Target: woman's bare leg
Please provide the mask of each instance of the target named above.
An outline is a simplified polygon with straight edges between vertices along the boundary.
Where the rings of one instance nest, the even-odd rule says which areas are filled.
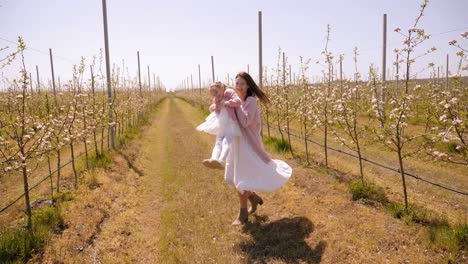
[[[244,193],[243,194],[239,192],[238,191],[240,202],[240,208],[247,208],[248,197],[252,194],[251,193],[250,191],[244,191]]]
[[[240,203],[240,209],[238,217],[236,218],[232,224],[235,225],[239,225],[243,224],[247,221],[248,217],[247,203],[248,199],[248,198],[251,194],[252,193],[248,191],[244,191],[244,193],[242,193],[238,192]]]

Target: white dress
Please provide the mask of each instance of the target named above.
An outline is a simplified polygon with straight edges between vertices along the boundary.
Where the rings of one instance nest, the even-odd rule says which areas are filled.
[[[220,113],[216,113],[215,111],[211,112],[202,124],[199,125],[196,129],[199,131],[205,132],[214,135],[218,136],[231,135],[235,137],[241,134],[238,122],[231,119],[225,107],[221,107]]]
[[[248,143],[245,137],[235,137],[231,146],[231,150],[227,158],[226,164],[225,179],[228,184],[241,192],[246,191],[263,191],[270,192],[275,190],[284,185],[289,179],[292,174],[292,169],[288,164],[281,160],[272,159],[268,164],[262,160]]]
[[[281,187],[288,181],[292,174],[292,169],[285,161],[273,159],[266,163],[254,149],[249,141],[248,130],[254,131],[258,141],[263,149],[260,133],[261,123],[260,113],[256,104],[256,100],[252,97],[248,97],[240,108],[236,108],[236,114],[240,123],[240,117],[244,123],[250,123],[249,128],[241,128],[242,136],[234,138],[231,148],[226,160],[225,175],[225,179],[228,184],[242,193],[244,191],[273,191]],[[250,119],[250,121],[245,121],[245,118]]]

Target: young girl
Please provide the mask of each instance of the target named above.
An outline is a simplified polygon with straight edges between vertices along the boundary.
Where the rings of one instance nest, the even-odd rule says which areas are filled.
[[[204,165],[210,168],[214,168],[223,169],[234,137],[236,136],[240,136],[240,132],[234,108],[241,106],[241,101],[235,91],[226,87],[222,82],[215,82],[210,86],[209,91],[213,98],[213,102],[209,109],[211,113],[206,119],[204,123],[200,124],[196,129],[211,134],[216,135],[216,142],[212,152],[211,158],[203,160]]]

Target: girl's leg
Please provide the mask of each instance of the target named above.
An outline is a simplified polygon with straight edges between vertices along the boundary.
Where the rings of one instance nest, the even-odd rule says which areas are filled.
[[[219,157],[219,160],[221,160],[225,162],[227,158],[227,156],[231,148],[232,143],[233,139],[233,136],[231,135],[225,135],[223,140],[222,141],[222,149],[221,153]]]
[[[222,145],[224,136],[222,135],[217,135],[215,145],[212,151],[211,159],[215,159],[215,160],[219,159],[220,153],[221,155],[222,147],[223,147]]]

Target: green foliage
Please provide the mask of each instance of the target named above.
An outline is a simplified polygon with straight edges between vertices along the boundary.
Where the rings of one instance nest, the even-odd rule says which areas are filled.
[[[355,200],[373,201],[378,202],[382,204],[386,204],[388,203],[388,199],[385,194],[384,190],[380,187],[373,185],[369,183],[363,182],[360,180],[356,180],[349,185],[349,189],[352,195],[352,199]]]
[[[408,223],[414,223],[421,224],[427,226],[437,227],[444,226],[449,226],[448,221],[446,218],[435,215],[430,213],[423,209],[413,205],[409,205],[407,209],[403,204],[394,203],[390,203],[387,207],[387,209],[392,216],[396,218],[402,219]]]
[[[54,202],[69,201],[73,200],[73,194],[70,192],[61,192],[57,193],[54,193],[54,198],[53,196]]]
[[[128,143],[128,141],[133,139],[138,135],[141,130],[141,129],[135,126],[129,126],[124,132],[122,136],[118,137],[118,144],[119,146],[124,145]]]
[[[462,225],[457,225],[452,227],[447,225],[447,226],[430,227],[428,231],[428,237],[429,241],[438,247],[445,249],[449,249],[457,251],[458,250],[464,250],[468,249],[468,227],[467,223]]]
[[[104,152],[90,159],[89,158],[89,163],[90,169],[97,168],[109,168],[112,162],[109,152]]]
[[[274,150],[278,152],[283,153],[290,151],[291,147],[287,141],[278,138],[266,136],[264,137],[263,138],[263,142],[265,145],[269,145],[273,147]]]
[[[47,241],[51,238],[52,234],[60,231],[64,226],[63,220],[57,208],[53,206],[48,206],[34,212],[32,217],[33,229],[32,233],[23,227],[4,230],[0,233],[0,260],[4,263],[11,263],[26,262],[27,259],[31,257],[33,253],[41,250]]]

